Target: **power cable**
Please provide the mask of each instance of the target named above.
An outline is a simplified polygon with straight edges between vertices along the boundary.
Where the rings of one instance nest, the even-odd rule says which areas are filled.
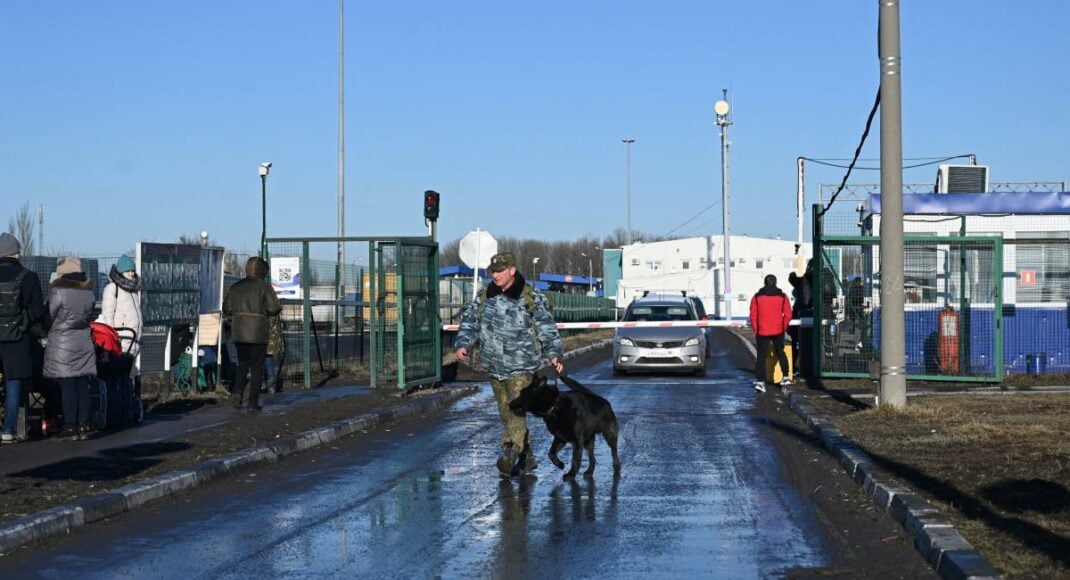
[[[865,128],[855,152],[842,181],[835,193],[831,196],[829,202],[818,215],[822,217],[831,208],[837,197],[846,186],[847,182],[867,138],[871,128],[872,122],[879,107],[880,103],[880,90],[878,89],[874,103],[866,122]]]
[[[680,229],[689,223],[693,221],[707,211],[718,205],[721,201],[715,201],[698,212],[690,218],[664,234],[663,233],[663,237],[666,237],[670,234]]]

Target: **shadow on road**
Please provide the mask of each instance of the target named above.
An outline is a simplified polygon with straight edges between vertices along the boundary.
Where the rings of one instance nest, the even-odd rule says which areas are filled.
[[[155,442],[99,451],[95,456],[73,458],[11,474],[9,477],[31,478],[53,480],[96,481],[108,481],[121,480],[137,474],[158,464],[162,461],[156,457],[190,449],[192,444],[177,442]]]

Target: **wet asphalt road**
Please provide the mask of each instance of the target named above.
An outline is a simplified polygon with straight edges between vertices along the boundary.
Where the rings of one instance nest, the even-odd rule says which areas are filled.
[[[528,418],[541,463],[536,477],[501,481],[494,466],[501,431],[489,387],[438,415],[405,421],[193,492],[0,560],[0,576],[12,578],[184,578],[321,577],[427,578],[432,577],[551,578],[746,578],[780,576],[786,569],[824,566],[834,558],[824,552],[815,516],[779,474],[774,451],[745,413],[755,397],[748,373],[732,367],[723,352],[711,357],[707,379],[645,376],[612,378],[608,360],[571,373],[611,401],[621,424],[622,477],[614,479],[608,450],[601,439],[596,444],[598,465],[593,479],[566,483],[544,455],[551,442],[540,419]],[[567,464],[570,448],[560,454]]]

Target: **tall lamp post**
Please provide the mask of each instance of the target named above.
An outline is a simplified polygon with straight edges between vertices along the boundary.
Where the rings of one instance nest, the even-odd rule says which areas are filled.
[[[532,271],[533,281],[538,279],[537,274],[537,265],[539,261],[540,257],[534,257],[532,260],[533,268],[532,266]]]
[[[270,162],[262,162],[259,167],[259,174],[261,178],[262,186],[262,223],[261,246],[261,258],[267,260],[266,229],[266,183],[272,163]]]
[[[729,213],[729,170],[728,151],[729,147],[728,128],[732,123],[729,114],[729,104],[727,100],[727,89],[723,93],[724,98],[716,102],[714,108],[716,116],[716,123],[721,129],[722,191],[723,226],[724,268],[724,283],[725,313],[727,321],[732,319],[731,253],[730,247],[731,243],[730,236]]]
[[[626,166],[627,206],[627,235],[626,239],[628,244],[632,244],[632,232],[631,193],[631,173],[630,169],[631,149],[631,145],[635,142],[635,138],[628,138],[622,139],[622,143],[626,144],[627,156]]]

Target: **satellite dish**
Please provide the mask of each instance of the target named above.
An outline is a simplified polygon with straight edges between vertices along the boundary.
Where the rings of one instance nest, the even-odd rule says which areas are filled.
[[[724,100],[720,100],[715,103],[714,107],[715,113],[719,116],[725,116],[729,111],[729,103]]]
[[[466,234],[459,243],[459,257],[465,265],[476,270],[489,266],[491,257],[498,252],[498,243],[488,232],[477,229]]]

